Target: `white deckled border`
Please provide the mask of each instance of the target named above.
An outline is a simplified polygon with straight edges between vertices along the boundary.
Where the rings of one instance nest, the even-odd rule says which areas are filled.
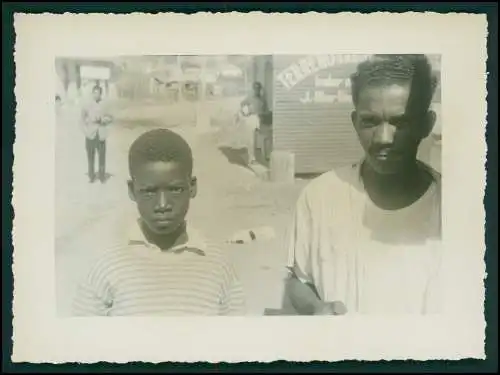
[[[44,15],[16,15],[16,93],[17,104],[14,179],[14,270],[15,274],[14,325],[14,361],[42,362],[215,361],[334,360],[349,359],[437,359],[484,358],[483,280],[484,272],[484,210],[482,202],[485,182],[486,48],[486,17],[481,15],[416,13],[269,14],[255,12],[247,14],[219,14],[201,13],[193,15],[165,14],[151,15],[136,13],[127,15],[84,14]],[[464,272],[458,280],[450,280],[459,301],[454,315],[438,318],[315,318],[295,317],[163,319],[56,319],[54,283],[54,161],[55,115],[53,109],[55,56],[102,56],[148,54],[271,54],[416,53],[442,54],[443,139],[444,219],[445,245]],[[466,306],[473,307],[466,315]]]

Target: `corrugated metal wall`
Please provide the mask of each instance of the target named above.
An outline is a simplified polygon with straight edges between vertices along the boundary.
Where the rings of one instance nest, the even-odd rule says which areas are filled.
[[[315,76],[329,76],[334,79],[347,78],[356,68],[356,63],[340,65],[325,69],[316,74],[310,75],[289,90],[276,76],[291,64],[298,62],[305,55],[276,55],[273,62],[274,68],[273,149],[290,151],[295,154],[296,174],[311,173],[321,173],[329,170],[336,166],[344,165],[358,161],[362,156],[362,150],[351,123],[350,114],[353,108],[349,99],[341,103],[300,103],[308,92],[313,94],[315,90],[321,90],[328,94],[336,94],[336,88],[315,87]]]

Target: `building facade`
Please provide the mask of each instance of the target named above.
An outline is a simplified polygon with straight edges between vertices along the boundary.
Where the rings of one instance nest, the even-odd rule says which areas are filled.
[[[360,62],[366,60],[370,55],[290,55],[256,56],[254,60],[254,80],[260,81],[263,85],[269,107],[272,112],[272,149],[294,153],[296,174],[319,174],[336,167],[357,162],[363,157],[363,152],[351,122],[351,112],[354,110],[351,97],[350,77]],[[441,148],[440,141],[436,142],[442,127],[440,111],[438,109],[438,118],[434,135],[425,140],[422,146],[421,159],[440,169],[440,156],[436,158],[436,150]],[[440,56],[429,56],[433,67],[439,75]],[[440,83],[438,85],[433,105],[440,109]]]
[[[56,77],[56,85],[55,90],[57,95],[64,100],[77,101],[88,93],[95,84],[100,85],[103,89],[104,95],[111,96],[116,92],[114,85],[118,75],[118,68],[113,60],[105,58],[84,58],[62,57],[56,59],[55,63]]]

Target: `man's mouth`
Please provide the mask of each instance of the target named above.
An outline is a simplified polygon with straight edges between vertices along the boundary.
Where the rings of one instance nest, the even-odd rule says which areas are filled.
[[[400,154],[394,151],[388,150],[383,150],[376,152],[373,154],[376,159],[381,161],[385,161],[390,160],[399,159],[400,155]]]

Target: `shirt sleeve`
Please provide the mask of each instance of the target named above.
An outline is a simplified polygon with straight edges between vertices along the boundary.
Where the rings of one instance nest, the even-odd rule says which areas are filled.
[[[73,302],[73,316],[108,316],[113,303],[112,289],[111,285],[106,276],[105,269],[102,262],[98,262],[91,270],[89,274],[78,287],[75,298]]]
[[[226,276],[227,284],[224,289],[224,294],[221,305],[221,315],[230,316],[241,316],[246,314],[246,304],[245,297],[242,285],[240,281],[232,264],[228,263],[226,265]]]
[[[80,122],[82,126],[88,125],[87,124],[89,117],[89,112],[86,106],[84,105],[83,105],[80,111]]]
[[[312,218],[310,206],[306,192],[305,190],[299,198],[297,202],[291,224],[288,230],[286,244],[288,255],[287,267],[301,282],[313,284],[311,261],[312,233]]]

